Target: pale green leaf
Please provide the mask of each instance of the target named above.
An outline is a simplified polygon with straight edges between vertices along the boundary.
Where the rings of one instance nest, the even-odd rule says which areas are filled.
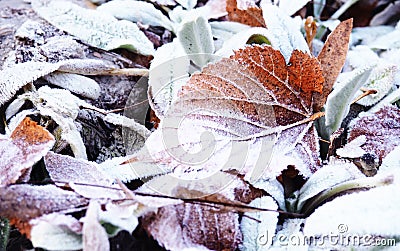
[[[361,135],[349,142],[344,146],[338,149],[336,149],[336,154],[341,157],[344,158],[358,158],[366,154],[365,150],[361,148],[362,145],[366,143],[367,139],[365,135]]]
[[[253,182],[249,181],[251,185],[252,185],[256,188],[257,188],[261,189],[265,191],[271,196],[272,196],[282,210],[286,209],[284,193],[284,188],[280,182],[275,178],[271,179],[263,180],[265,179],[260,179],[255,182]]]
[[[230,38],[234,35],[240,32],[250,28],[248,25],[242,24],[237,22],[225,21],[224,22],[218,21],[212,21],[214,22],[210,22],[211,30],[212,28],[212,33],[215,38],[224,40],[224,41]]]
[[[325,124],[327,128],[329,134],[331,134],[339,128],[343,120],[348,114],[350,105],[355,95],[359,88],[363,86],[368,79],[372,70],[370,66],[355,70],[354,70],[350,76],[342,83],[337,83],[332,92],[328,96],[326,104],[326,117]]]
[[[306,219],[306,223],[304,229],[304,233],[310,236],[335,235],[340,234],[343,236],[362,236],[369,235],[370,241],[373,236],[387,238],[395,236],[400,236],[400,219],[398,216],[398,206],[400,202],[400,196],[397,195],[400,188],[399,183],[396,184],[382,186],[365,191],[350,194],[339,197],[321,206],[312,214]],[[372,180],[377,176],[369,178],[364,178]],[[354,247],[358,247],[357,243],[353,243]],[[346,247],[352,247],[351,243]],[[335,248],[339,248],[337,245]]]
[[[369,112],[374,113],[378,111],[387,105],[390,105],[396,102],[400,99],[400,88],[397,89],[390,93],[383,99],[378,103],[372,107],[369,111]]]
[[[97,10],[110,14],[119,19],[122,19],[137,23],[138,22],[144,25],[160,26],[165,28],[173,32],[175,25],[159,10],[155,8],[153,4],[146,2],[142,1],[130,0],[121,0],[119,1],[111,1],[104,4],[98,7]]]
[[[296,24],[296,20],[287,15],[280,9],[276,6],[271,4],[266,1],[262,1],[261,6],[265,22],[271,35],[267,37],[271,42],[272,47],[279,50],[284,57],[286,62],[289,62],[293,50],[298,50],[309,53],[309,49],[307,44],[300,30],[301,26],[301,22]]]
[[[213,60],[208,55],[214,53],[215,48],[213,39],[211,31],[211,27],[208,22],[204,17],[196,15],[185,20],[182,24],[178,32],[177,36],[187,54],[189,55],[191,60],[200,67],[204,66]]]
[[[308,200],[315,196],[319,193],[329,188],[346,181],[364,177],[364,176],[353,163],[341,160],[335,159],[331,159],[329,164],[324,166],[315,172],[307,181],[300,190],[297,207],[297,210],[300,211],[307,200]]]
[[[99,221],[99,214],[101,210],[101,206],[99,202],[95,200],[91,200],[87,209],[85,217],[81,220],[84,222],[82,232],[83,236],[83,250],[86,251],[94,250],[99,251],[110,251],[110,245],[108,240],[108,236],[105,230]]]
[[[61,87],[70,91],[77,94],[87,98],[95,99],[99,98],[100,94],[100,87],[98,83],[92,79],[87,77],[76,74],[71,73],[67,73],[55,72],[43,77],[45,80],[54,85]]]
[[[278,220],[278,212],[257,212],[255,213],[245,213],[242,219],[241,223],[240,228],[243,234],[243,242],[241,250],[248,250],[255,251],[268,250],[273,241],[267,239],[272,236],[275,232]],[[258,198],[252,201],[249,205],[254,207],[261,208],[266,208],[274,210],[278,209],[277,205],[271,197],[266,196],[264,197]],[[257,223],[254,219],[261,221]],[[247,216],[252,217],[253,219],[245,217]]]
[[[1,78],[0,83],[0,105],[2,105],[13,97],[20,88],[29,83],[58,69],[60,65],[43,62],[24,62],[26,63],[16,64],[10,68],[6,68],[0,71]]]
[[[31,235],[30,241],[31,240],[34,247],[47,249],[48,250],[81,250],[83,246],[82,245],[82,236],[80,232],[82,231],[79,221],[73,217],[57,213],[52,213],[54,214],[45,215],[39,218],[30,221],[31,226],[32,224]]]
[[[189,9],[193,9],[196,6],[197,2],[197,0],[176,0],[176,2],[180,4],[180,5],[186,9],[191,10]]]
[[[383,97],[389,93],[392,88],[394,88],[394,80],[397,69],[396,65],[381,63],[376,66],[372,71],[370,76],[367,82],[362,86],[368,90],[372,89],[377,91],[377,93],[369,95],[356,102],[365,106],[370,106],[375,104],[380,101]],[[360,95],[363,93],[360,91],[355,95]]]
[[[391,32],[384,35],[379,36],[379,37],[367,45],[371,48],[376,49],[388,50],[391,49],[396,49],[400,48],[400,22],[398,22],[395,29]]]
[[[274,38],[269,31],[270,30],[260,27],[254,27],[241,31],[234,35],[229,39],[224,42],[221,49],[216,52],[217,55],[224,57],[229,57],[229,56],[234,54],[234,51],[244,47],[252,36],[257,35],[264,37],[267,41],[269,37],[273,37]],[[272,45],[272,41],[270,41],[272,46],[275,47]]]
[[[294,14],[299,10],[305,6],[311,0],[300,0],[296,1],[288,0],[280,0],[279,3],[279,7],[283,12],[289,16],[293,15]]]
[[[148,93],[149,97],[150,105],[158,117],[162,118],[170,106],[177,97],[177,94],[181,87],[187,80],[189,77],[189,72],[190,60],[186,54],[180,42],[175,38],[172,42],[164,45],[158,48],[154,55],[154,58],[150,66],[149,79],[149,89]]]
[[[357,27],[353,28],[351,38],[350,45],[358,44],[360,43],[363,45],[368,45],[374,42],[377,38],[389,33],[393,31],[395,27],[389,26],[367,26],[365,27]]]
[[[136,24],[125,20],[119,21],[110,15],[94,10],[86,9],[67,1],[52,1],[44,3],[44,0],[34,0],[32,3],[33,8],[39,15],[58,28],[67,32],[77,37],[83,41],[95,47],[107,50],[112,50],[118,48],[123,48],[137,52],[144,55],[152,55],[154,51],[153,44],[149,40],[139,29]]]

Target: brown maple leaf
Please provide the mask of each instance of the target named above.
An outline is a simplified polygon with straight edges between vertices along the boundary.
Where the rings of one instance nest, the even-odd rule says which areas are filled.
[[[226,10],[228,13],[228,18],[229,20],[249,25],[255,27],[266,27],[266,25],[263,17],[261,8],[255,5],[255,3],[251,1],[247,1],[239,0],[240,4],[239,5],[237,0],[226,0]]]

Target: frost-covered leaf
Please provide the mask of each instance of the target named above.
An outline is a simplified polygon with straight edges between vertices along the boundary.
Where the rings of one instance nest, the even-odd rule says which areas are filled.
[[[370,76],[367,82],[362,86],[368,90],[370,89],[378,91],[376,92],[378,93],[369,95],[357,101],[357,103],[366,106],[370,106],[375,104],[381,100],[384,96],[388,94],[390,90],[394,87],[394,81],[395,75],[397,71],[397,67],[396,65],[381,63],[376,66],[372,71]],[[360,90],[358,94],[362,94]]]
[[[97,59],[88,59],[84,58],[86,59],[71,59],[59,61],[60,66],[58,70],[62,72],[79,74],[86,75],[106,75],[116,69],[117,68],[113,65],[107,64],[105,61]]]
[[[356,138],[352,141],[348,143],[343,147],[336,150],[336,154],[341,157],[344,158],[358,158],[366,154],[365,149],[364,151],[361,147],[366,141],[367,140],[365,135],[360,135],[360,136]]]
[[[389,50],[390,49],[396,49],[400,48],[400,22],[398,22],[395,28],[392,32],[380,36],[375,39],[375,40],[368,44],[369,47],[375,49]]]
[[[152,55],[154,51],[153,45],[134,23],[124,20],[119,21],[113,17],[100,11],[86,9],[67,1],[53,1],[47,2],[43,0],[34,0],[32,3],[33,8],[39,15],[58,28],[67,32],[77,37],[83,41],[95,47],[107,50],[119,48],[123,48],[137,52],[144,55]]]
[[[351,45],[358,44],[367,45],[373,43],[377,38],[389,33],[393,31],[395,27],[389,26],[367,26],[365,27],[357,27],[353,29],[350,43]]]
[[[279,8],[289,16],[290,16],[294,15],[297,11],[304,7],[310,0],[301,0],[297,1],[285,0],[279,0]]]
[[[355,95],[358,90],[368,79],[372,70],[370,66],[354,70],[351,74],[347,76],[344,83],[336,83],[336,86],[334,86],[334,90],[328,95],[326,105],[326,109],[325,124],[327,128],[329,135],[331,134],[339,128],[343,120],[348,114],[350,105]]]
[[[130,157],[114,157],[103,162],[103,163],[99,164],[99,168],[105,173],[109,176],[114,179],[118,179],[124,182],[126,182],[137,179],[145,178],[161,174],[167,173],[168,171],[162,169],[157,165],[153,163],[140,163],[136,164],[135,162],[129,163],[128,161]]]
[[[2,105],[13,97],[17,91],[25,85],[29,83],[58,69],[59,67],[58,65],[44,62],[24,62],[26,63],[17,64],[10,68],[6,68],[0,71],[1,78],[0,85],[0,105]]]
[[[190,10],[194,8],[196,6],[197,2],[197,0],[174,0],[186,9]]]
[[[302,230],[305,219],[296,218],[294,219],[286,219],[281,228],[274,236],[267,236],[271,239],[262,239],[263,243],[266,243],[272,239],[273,243],[271,250],[288,250],[305,251],[309,250],[308,244],[306,241],[312,239],[309,237],[305,236]],[[304,243],[303,240],[306,240]]]
[[[205,5],[194,9],[193,11],[202,15],[208,19],[214,19],[222,17],[226,15],[227,14],[226,9],[226,0],[209,0]]]
[[[380,172],[384,172],[393,170],[394,169],[398,169],[400,166],[400,157],[399,159],[400,153],[400,146],[396,146],[390,153],[383,158],[382,163],[380,168]]]
[[[269,37],[275,38],[270,34],[269,30],[261,27],[252,27],[254,28],[249,28],[239,32],[235,34],[225,41],[224,42],[220,50],[219,50],[215,53],[220,56],[227,57],[234,54],[234,51],[244,47],[252,36],[256,35],[264,37],[269,43],[273,48],[274,46],[274,42],[277,42],[268,40]]]
[[[352,121],[349,133],[348,142],[350,142],[362,135],[365,135],[367,139],[366,143],[361,146],[366,152],[374,155],[378,159],[382,159],[393,150],[396,146],[400,145],[400,129],[399,125],[400,121],[400,109],[394,106],[386,106],[377,112],[372,114],[367,113]]]
[[[256,181],[252,180],[249,180],[249,183],[256,188],[261,189],[268,193],[277,203],[280,209],[285,210],[286,208],[286,201],[284,195],[284,188],[280,182],[275,178],[271,178],[273,179],[266,179],[268,180],[260,179]]]
[[[70,215],[66,215],[57,213],[52,213],[32,220],[28,223],[31,225],[30,239],[34,247],[39,248],[43,248],[49,250],[81,250],[83,246],[82,243],[82,227],[79,221]]]
[[[45,129],[29,118],[25,118],[13,131],[9,137],[0,134],[0,185],[6,185],[14,183],[24,172],[30,168],[45,155],[52,147],[55,141],[53,136]]]
[[[224,21],[226,22],[216,21],[212,21],[214,22],[209,22],[212,30],[213,37],[224,40],[224,41],[230,38],[234,35],[249,28],[249,26],[247,25],[236,22]]]
[[[277,41],[277,43],[272,42],[274,48],[280,51],[284,57],[286,62],[288,63],[293,51],[298,50],[303,52],[310,53],[309,48],[305,39],[300,31],[300,25],[296,24],[295,20],[288,16],[280,9],[276,6],[265,1],[261,2],[261,6],[264,19],[268,29],[271,33],[271,37],[268,37],[270,41]]]
[[[69,185],[75,192],[87,198],[100,198],[119,199],[124,198],[123,194],[119,191],[112,189],[113,180],[104,173],[98,168],[96,163],[74,158],[69,156],[57,154],[52,152],[49,152],[44,159],[47,171],[48,171],[50,178],[56,182],[70,182]],[[108,187],[110,188],[103,188]]]
[[[107,233],[112,236],[119,232],[120,230],[124,230],[129,232],[129,233],[133,232],[139,223],[138,219],[136,215],[136,211],[139,203],[134,202],[130,201],[125,201],[121,202],[116,202],[114,203],[110,202],[105,205],[105,211],[101,210],[99,213],[99,219],[101,222],[105,222],[112,225],[116,228],[113,234],[109,232]]]
[[[211,27],[208,22],[204,17],[200,16],[194,16],[184,21],[178,31],[177,36],[182,45],[183,48],[189,56],[194,63],[200,67],[202,67],[208,63],[212,60],[208,54],[212,54],[215,50],[214,43],[211,31]]]
[[[91,200],[85,216],[81,221],[84,221],[82,233],[83,235],[83,250],[87,251],[91,250],[106,251],[110,250],[110,245],[108,240],[108,236],[105,230],[99,221],[99,211],[101,210],[100,205],[97,201]]]
[[[88,98],[95,99],[99,98],[100,94],[100,87],[97,82],[87,77],[75,74],[69,73],[63,73],[55,72],[43,77],[45,80],[52,84],[66,89],[72,92],[83,96]]]
[[[325,80],[322,94],[318,93],[314,93],[314,99],[315,105],[314,110],[318,111],[323,107],[327,99],[328,95],[331,91],[336,79],[341,71],[346,59],[346,58],[352,25],[352,19],[350,19],[340,23],[332,33],[328,37],[321,51],[318,56],[318,60],[320,61],[323,74]]]
[[[337,160],[331,159],[329,164],[324,166],[312,175],[302,187],[300,190],[299,198],[298,199],[297,210],[301,210],[303,206],[307,201],[321,192],[343,182],[356,179],[365,177],[358,169],[353,163],[341,160]]]
[[[263,16],[262,10],[257,6],[256,7],[255,1],[227,0],[226,5],[226,9],[228,13],[228,20],[231,21],[237,22],[251,26],[256,27],[266,27],[265,22]]]
[[[243,234],[243,241],[241,250],[253,250],[255,251],[268,250],[272,243],[267,241],[268,242],[264,243],[265,240],[268,240],[269,236],[265,236],[269,234],[275,233],[276,228],[278,220],[278,212],[258,212],[256,213],[246,213],[245,216],[249,216],[252,218],[243,217],[240,226],[240,228]],[[260,197],[262,198],[257,198],[248,205],[260,208],[267,208],[277,210],[277,206],[274,200],[270,197]],[[261,221],[257,223],[254,219]]]
[[[152,134],[146,142],[146,148],[132,158],[132,162],[157,163],[160,167],[186,179],[205,177],[222,169],[236,169],[246,174],[246,179],[255,181],[264,174],[265,179],[275,177],[289,165],[295,165],[306,178],[319,167],[317,136],[313,126],[312,119],[308,120],[312,113],[312,95],[314,91],[321,91],[323,79],[317,59],[295,50],[288,66],[280,53],[269,46],[260,46],[256,45],[237,51],[231,58],[222,60],[214,64],[210,64],[200,73],[193,74],[189,82],[184,85],[178,99],[170,108],[161,122],[159,129]]]
[[[358,68],[364,67],[367,65],[376,64],[380,61],[379,57],[373,50],[368,47],[364,45],[359,45],[350,49],[348,52],[346,61],[346,65],[345,67],[347,71],[352,70]]]
[[[378,103],[372,107],[369,111],[369,112],[373,113],[378,111],[384,107],[387,106],[391,105],[398,101],[400,98],[400,88],[397,89],[390,93]]]
[[[175,31],[175,25],[159,10],[155,8],[153,4],[147,2],[134,0],[123,0],[119,1],[111,1],[101,5],[96,9],[109,14],[119,19],[123,19],[137,23],[138,22],[144,25],[160,26],[172,31]]]
[[[38,217],[45,214],[76,208],[87,204],[87,200],[73,192],[63,190],[53,185],[35,186],[21,184],[3,187],[0,187],[0,197],[3,201],[0,205],[0,216],[11,218],[16,218],[22,221],[27,221]]]
[[[345,195],[337,198],[332,201],[327,203],[320,207],[306,219],[304,230],[304,234],[310,236],[322,236],[326,234],[340,234],[346,236],[360,236],[371,235],[370,240],[374,237],[392,237],[400,235],[398,212],[398,205],[400,202],[400,196],[396,196],[400,188],[398,184],[393,184],[379,187],[366,191]]]
[[[162,118],[172,103],[176,100],[178,91],[180,90],[182,85],[189,79],[189,72],[190,60],[178,39],[174,39],[171,43],[168,43],[158,48],[154,55],[154,58],[150,66],[149,79],[149,88],[148,93],[150,105],[155,112],[157,117]]]

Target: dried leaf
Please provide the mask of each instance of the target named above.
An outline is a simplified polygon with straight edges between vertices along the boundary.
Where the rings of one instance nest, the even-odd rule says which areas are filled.
[[[53,214],[44,215],[38,218],[31,220],[29,223],[32,227],[30,234],[30,239],[34,247],[38,247],[43,248],[49,250],[79,250],[83,248],[82,242],[82,238],[81,234],[82,230],[82,227],[78,220],[71,216],[57,213],[51,213]]]
[[[25,118],[14,130],[9,138],[2,135],[0,137],[0,157],[0,173],[1,171],[0,180],[0,185],[6,185],[14,183],[26,170],[30,168],[46,154],[52,147],[55,141],[53,136],[45,129],[29,118]]]
[[[255,5],[255,1],[231,0],[226,0],[226,10],[228,13],[228,18],[229,20],[249,25],[255,27],[266,27],[262,12],[260,8]]]
[[[168,250],[181,250],[185,248],[201,248],[202,246],[212,250],[221,250],[226,249],[231,250],[236,249],[241,241],[241,236],[239,228],[238,215],[234,213],[224,213],[214,212],[215,209],[211,206],[205,206],[193,204],[181,204],[174,206],[167,206],[159,209],[156,214],[147,215],[143,220],[143,226],[149,234]]]
[[[249,180],[255,181],[264,174],[266,179],[276,177],[289,165],[295,165],[306,178],[319,167],[317,135],[313,126],[312,119],[308,120],[312,113],[312,92],[321,91],[323,79],[317,60],[305,53],[295,50],[288,66],[285,62],[283,56],[277,51],[268,46],[250,46],[237,52],[232,57],[207,66],[199,73],[194,74],[184,87],[177,101],[173,104],[160,124],[160,128],[148,138],[145,150],[135,156],[133,162],[144,163],[156,163],[164,170],[172,171],[178,176],[186,179],[206,177],[224,168],[231,168],[241,170]]]
[[[113,180],[104,173],[98,168],[96,163],[74,158],[69,156],[49,152],[45,157],[45,162],[46,168],[49,173],[50,178],[56,182],[70,182],[69,184],[74,191],[84,197],[89,198],[99,198],[120,199],[125,197],[120,191],[103,187],[112,187]]]
[[[360,136],[365,135],[367,139],[366,143],[361,146],[366,152],[374,155],[378,160],[383,158],[391,152],[396,146],[400,145],[400,140],[399,142],[400,134],[399,124],[400,118],[400,109],[394,106],[387,106],[373,114],[364,114],[364,116],[352,121],[348,139],[348,142],[351,142]]]
[[[165,28],[171,31],[175,31],[175,25],[159,10],[155,8],[153,4],[146,2],[139,1],[133,0],[124,0],[120,1],[111,1],[101,5],[96,9],[114,16],[115,18],[122,19],[137,23],[138,22],[144,25],[160,26]]]
[[[80,207],[87,204],[87,200],[73,192],[62,190],[54,185],[34,186],[22,184],[14,185],[0,188],[0,197],[3,201],[0,205],[0,213],[2,217],[15,218],[25,221],[36,218],[42,215]]]
[[[110,246],[107,234],[105,230],[99,222],[99,211],[101,210],[100,205],[97,201],[91,200],[88,208],[86,212],[86,215],[83,220],[84,221],[82,233],[83,233],[83,250],[86,251],[95,250],[102,251],[106,251],[110,250]]]
[[[100,11],[85,9],[67,1],[53,1],[47,2],[43,0],[34,0],[32,3],[33,8],[39,15],[58,28],[65,31],[91,45],[102,49],[109,50],[120,48],[124,48],[145,55],[152,55],[154,51],[153,45],[134,23],[124,20],[119,21],[113,17]]]
[[[348,20],[341,22],[336,28],[328,37],[326,41],[322,50],[318,56],[318,60],[321,62],[321,66],[325,80],[322,94],[318,93],[314,94],[315,105],[314,110],[319,111],[324,105],[327,99],[328,95],[331,91],[336,79],[341,71],[346,59],[352,26],[352,19],[348,19]]]

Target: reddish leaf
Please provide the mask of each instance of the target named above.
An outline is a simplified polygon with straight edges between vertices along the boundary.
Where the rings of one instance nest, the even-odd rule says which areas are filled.
[[[75,193],[62,190],[53,185],[39,186],[34,186],[22,184],[20,185],[15,185],[4,187],[0,187],[0,196],[1,200],[0,207],[0,216],[10,218],[18,219],[25,222],[31,219],[38,217],[42,215],[74,208],[85,205],[88,201]]]
[[[373,114],[368,114],[356,120],[352,123],[348,139],[348,143],[362,135],[365,135],[367,139],[365,144],[360,147],[368,153],[375,155],[377,161],[382,159],[392,151],[395,147],[400,145],[400,109],[394,106],[387,106]]]
[[[55,142],[54,137],[45,129],[27,117],[18,125],[9,138],[2,135],[0,137],[0,185],[6,185],[14,183],[24,173],[47,153]]]
[[[169,206],[160,208],[157,212],[144,217],[143,222],[144,227],[151,235],[154,238],[168,250],[181,250],[187,248],[192,248],[204,246],[212,250],[233,250],[237,249],[242,237],[240,233],[239,226],[238,215],[234,213],[225,213],[215,212],[214,207],[192,204],[179,204],[181,205]]]
[[[318,57],[325,80],[323,87],[323,93],[314,93],[314,110],[319,111],[324,105],[336,79],[341,71],[346,59],[352,26],[352,19],[348,19],[348,20],[341,22],[336,28],[328,37]]]
[[[233,0],[227,0],[226,5],[226,10],[228,13],[228,18],[229,20],[249,25],[255,27],[266,27],[261,8],[257,7],[253,1]]]

